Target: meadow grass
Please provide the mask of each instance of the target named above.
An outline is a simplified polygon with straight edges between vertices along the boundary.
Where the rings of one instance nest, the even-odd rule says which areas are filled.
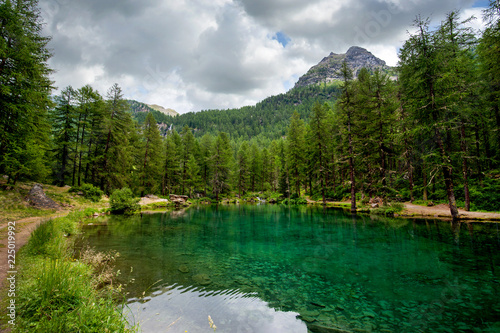
[[[133,332],[138,330],[134,327],[130,327],[124,316],[115,303],[116,289],[110,286],[103,278],[111,279],[113,276],[108,269],[103,270],[101,262],[110,261],[110,255],[89,251],[79,260],[73,258],[73,235],[77,234],[79,230],[77,221],[81,220],[86,214],[90,216],[93,210],[72,213],[65,217],[49,220],[38,227],[32,234],[28,244],[19,252],[20,264],[20,273],[18,277],[18,288],[16,296],[17,311],[16,326],[12,328],[12,332]],[[102,275],[105,270],[106,276]],[[102,287],[108,285],[107,289]]]

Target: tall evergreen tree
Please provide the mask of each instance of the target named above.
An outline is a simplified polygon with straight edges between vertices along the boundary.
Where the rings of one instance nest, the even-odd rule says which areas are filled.
[[[39,181],[48,174],[49,170],[45,160],[45,155],[49,147],[49,135],[50,129],[47,119],[47,109],[51,105],[50,96],[52,87],[49,77],[51,70],[47,63],[51,55],[47,47],[50,38],[42,36],[42,21],[36,0],[8,0],[0,2],[0,108],[1,112],[0,123],[0,173],[9,175],[9,181],[16,182],[17,178],[26,176]]]
[[[488,115],[486,119],[493,121],[486,121],[479,126],[483,128],[483,135],[487,160],[485,164],[492,166],[489,159],[495,157],[495,167],[498,167],[500,160],[500,69],[500,3],[496,0],[490,0],[489,8],[484,12],[487,23],[487,27],[483,33],[477,48],[481,70],[481,75],[483,82],[482,93],[486,101],[487,111]],[[489,132],[491,131],[493,136],[492,140],[495,147],[496,157],[491,153],[489,147]]]
[[[340,72],[342,78],[341,89],[342,93],[337,102],[337,109],[341,114],[343,121],[344,130],[346,139],[342,141],[346,141],[348,145],[348,154],[351,194],[351,212],[356,213],[356,189],[355,176],[354,153],[353,132],[355,112],[355,103],[353,81],[353,75],[352,71],[344,60]]]
[[[181,157],[182,181],[182,194],[185,194],[185,185],[188,180],[187,170],[187,166],[191,158],[194,154],[196,145],[195,143],[195,139],[189,127],[185,125],[180,134],[182,139],[182,153]]]
[[[143,160],[141,172],[141,183],[140,192],[142,197],[147,193],[156,193],[161,179],[161,174],[163,169],[162,162],[163,158],[162,149],[162,142],[159,130],[156,121],[151,113],[148,113],[143,129]]]
[[[201,176],[204,188],[204,196],[207,196],[209,182],[211,169],[210,160],[212,149],[213,141],[213,137],[207,133],[201,138],[200,143],[200,160]]]
[[[212,153],[211,162],[213,170],[212,175],[212,185],[213,191],[216,197],[216,201],[219,201],[219,195],[230,188],[230,182],[232,162],[232,151],[229,139],[226,133],[220,132],[215,140]]]
[[[449,141],[450,133],[450,118],[453,116],[449,113],[450,105],[444,90],[446,86],[440,85],[439,50],[434,42],[433,35],[429,30],[429,22],[418,18],[414,21],[417,32],[406,41],[400,53],[400,81],[403,87],[405,102],[418,121],[418,125],[424,130],[428,128],[433,128],[435,141],[440,158],[439,164],[443,173],[451,215],[454,219],[459,217],[455,197],[453,178],[453,168],[451,158],[451,146]]]
[[[100,159],[101,168],[100,173],[100,187],[107,193],[111,193],[113,189],[119,188],[123,188],[127,182],[127,171],[132,161],[132,157],[129,151],[129,137],[130,133],[133,129],[131,116],[127,111],[127,105],[123,97],[122,91],[118,84],[114,84],[107,92],[107,97],[106,106],[104,110],[105,115],[103,126],[104,146],[102,156]]]
[[[71,144],[73,139],[75,126],[75,109],[74,104],[75,96],[75,92],[71,86],[69,86],[62,91],[60,96],[56,97],[57,105],[51,113],[52,126],[54,139],[54,146],[56,165],[54,166],[54,170],[56,183],[60,186],[64,186],[66,183],[66,179],[69,174],[68,166],[71,158]]]
[[[287,137],[287,159],[290,166],[290,172],[292,187],[293,191],[300,197],[300,191],[301,183],[304,177],[303,177],[305,161],[305,126],[304,121],[300,119],[300,115],[295,111],[291,119]]]
[[[242,145],[241,145],[237,154],[237,170],[236,175],[237,179],[236,183],[237,183],[239,197],[241,198],[242,194],[245,194],[248,188],[250,169],[250,165],[249,146],[247,141],[244,141]]]
[[[323,204],[326,204],[326,179],[325,177],[327,173],[327,139],[328,135],[327,118],[327,114],[329,109],[328,105],[322,105],[318,103],[314,105],[308,126],[309,157],[311,171],[320,184],[320,188]]]

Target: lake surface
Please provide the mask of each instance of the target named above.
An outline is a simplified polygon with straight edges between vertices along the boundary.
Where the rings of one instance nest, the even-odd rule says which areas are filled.
[[[120,271],[120,283],[125,284],[127,313],[132,323],[139,323],[143,332],[212,332],[208,320],[209,315],[217,327],[216,332],[274,332],[337,332],[341,329],[351,332],[500,332],[500,226],[495,223],[453,223],[444,221],[354,217],[342,210],[264,205],[195,207],[188,210],[131,217],[111,217],[84,228],[84,241],[101,251],[116,250],[121,254],[115,265]]]

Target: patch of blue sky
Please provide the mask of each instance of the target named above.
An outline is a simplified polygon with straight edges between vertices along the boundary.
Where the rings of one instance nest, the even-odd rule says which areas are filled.
[[[488,0],[476,0],[473,5],[473,8],[485,8],[489,6],[490,1]]]
[[[287,36],[287,35],[280,31],[279,30],[272,38],[273,40],[277,40],[283,47],[287,47],[286,46],[291,40],[291,38]]]

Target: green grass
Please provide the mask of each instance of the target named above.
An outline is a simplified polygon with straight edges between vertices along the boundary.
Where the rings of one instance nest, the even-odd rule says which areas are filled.
[[[103,269],[103,264],[110,262],[110,255],[89,251],[79,260],[72,258],[73,248],[72,243],[73,237],[79,230],[77,222],[94,211],[89,210],[72,213],[66,217],[49,220],[38,227],[33,233],[28,243],[19,253],[20,269],[16,299],[17,308],[16,325],[11,332],[135,332],[136,328],[130,327],[123,315],[118,309],[113,299],[116,294],[116,288],[101,288],[108,284],[104,279],[110,280],[114,276],[109,268]]]

